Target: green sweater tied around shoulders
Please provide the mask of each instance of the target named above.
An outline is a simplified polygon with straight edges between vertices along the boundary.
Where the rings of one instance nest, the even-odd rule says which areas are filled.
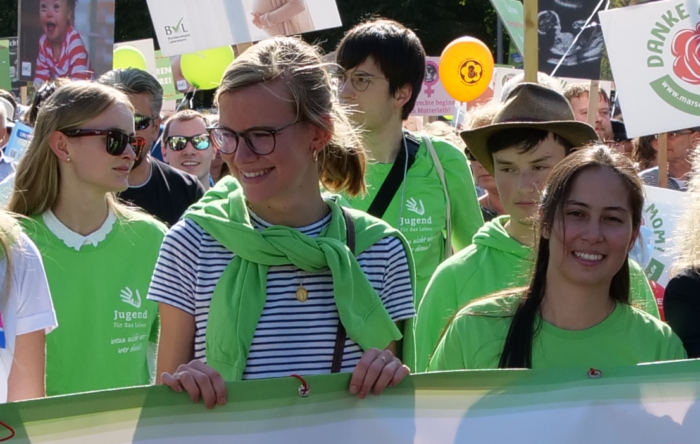
[[[219,372],[225,380],[241,380],[254,335],[266,301],[267,272],[270,266],[293,265],[307,272],[318,272],[330,269],[333,279],[334,296],[340,319],[349,337],[364,350],[371,348],[385,349],[391,341],[399,341],[402,336],[356,259],[355,254],[359,254],[383,238],[393,236],[402,240],[409,262],[413,285],[414,273],[410,248],[402,235],[384,222],[359,211],[349,210],[355,223],[356,237],[356,253],[351,252],[346,244],[346,225],[342,209],[333,199],[325,200],[332,214],[330,223],[318,237],[312,238],[293,228],[275,225],[258,231],[251,223],[242,188],[234,178],[228,177],[223,179],[183,216],[193,221],[235,255],[224,271],[215,288],[210,307],[206,338],[206,362]]]

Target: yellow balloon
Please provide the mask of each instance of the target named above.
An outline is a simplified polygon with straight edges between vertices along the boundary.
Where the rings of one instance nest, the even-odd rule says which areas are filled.
[[[442,53],[439,66],[439,77],[448,94],[459,102],[467,102],[478,98],[489,86],[494,70],[494,60],[490,50],[484,43],[477,39],[470,37],[461,37],[448,45]]]

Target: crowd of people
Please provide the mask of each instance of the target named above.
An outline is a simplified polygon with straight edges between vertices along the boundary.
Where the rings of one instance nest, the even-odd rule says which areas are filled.
[[[19,162],[0,161],[0,172],[14,183],[5,212],[0,212],[3,284],[0,296],[0,402],[158,383],[212,407],[227,403],[226,381],[351,372],[349,392],[361,398],[384,391],[412,373],[461,369],[605,367],[699,357],[700,199],[688,207],[676,272],[666,291],[667,324],[660,317],[657,301],[641,265],[629,257],[643,225],[644,183],[658,185],[658,167],[642,162],[611,115],[610,98],[601,91],[595,126],[587,124],[589,88],[570,84],[565,91],[544,75],[537,84],[515,77],[505,86],[503,96],[469,113],[465,132],[439,121],[418,132],[404,130],[424,81],[425,53],[417,35],[397,22],[375,19],[352,28],[338,45],[335,64],[323,63],[320,49],[293,37],[273,37],[251,46],[228,67],[216,94],[217,117],[186,110],[162,120],[163,91],[155,77],[137,69],[112,70],[93,81],[57,79],[44,83],[21,120],[34,128],[31,142]],[[700,136],[696,128],[669,133],[669,187],[700,193],[700,175],[693,175],[692,156]],[[0,97],[1,130],[18,116],[13,98]]]

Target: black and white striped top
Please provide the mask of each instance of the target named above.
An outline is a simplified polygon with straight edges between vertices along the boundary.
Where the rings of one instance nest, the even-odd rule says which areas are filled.
[[[293,373],[308,375],[329,373],[339,319],[332,290],[332,277],[330,271],[310,274],[292,265],[269,267],[267,281],[267,299],[254,336],[243,379],[256,379],[288,376]],[[205,362],[206,330],[211,299],[218,280],[234,255],[193,221],[184,219],[171,228],[163,242],[148,295],[149,299],[178,308],[195,317],[196,327],[194,357]],[[381,240],[359,255],[356,259],[394,321],[404,320],[415,316],[408,261],[402,242],[397,237],[388,237]],[[344,350],[342,372],[353,371],[362,354],[362,349],[348,337]],[[329,215],[320,221],[299,230],[310,237],[317,237],[330,222]],[[296,291],[302,282],[309,293],[308,301],[301,303],[296,298]],[[271,226],[251,213],[251,221],[258,230]]]

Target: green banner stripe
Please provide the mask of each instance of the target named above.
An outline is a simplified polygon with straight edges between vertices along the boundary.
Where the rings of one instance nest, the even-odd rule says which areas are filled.
[[[700,95],[688,91],[682,87],[669,75],[666,75],[650,83],[653,90],[666,102],[673,107],[679,110],[693,115],[700,116]]]
[[[200,404],[193,404],[186,394],[176,393],[163,386],[99,392],[12,404],[0,405],[0,418],[17,429],[18,438],[32,436],[32,442],[45,442],[53,438],[75,439],[92,430],[131,432],[137,424],[137,434],[154,434],[161,437],[177,423],[177,431],[173,436],[211,436],[223,433],[233,435],[286,429],[301,421],[306,425],[319,425],[349,417],[374,419],[380,410],[385,418],[430,418],[462,415],[467,408],[472,416],[500,415],[510,412],[569,408],[594,402],[667,402],[671,400],[686,400],[700,392],[700,361],[682,362],[604,369],[601,379],[589,379],[585,369],[518,371],[482,371],[435,373],[411,376],[398,387],[389,390],[379,397],[359,401],[347,392],[350,375],[328,375],[308,377],[312,395],[304,399],[295,394],[300,382],[293,378],[228,383],[229,404],[209,412]],[[660,389],[643,392],[639,387],[656,387]]]

